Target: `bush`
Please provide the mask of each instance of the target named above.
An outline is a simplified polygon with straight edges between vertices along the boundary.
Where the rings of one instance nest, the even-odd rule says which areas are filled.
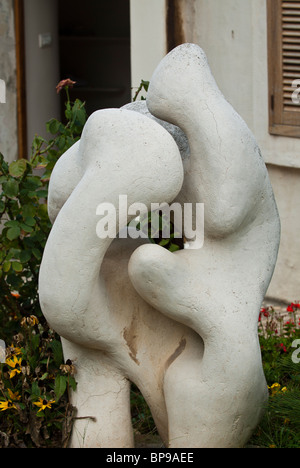
[[[300,359],[298,358],[300,345],[300,303],[291,303],[287,308],[285,315],[276,313],[273,307],[262,308],[259,326],[259,330],[264,370],[268,385],[270,394],[268,405],[263,419],[250,443],[267,448],[300,448]]]
[[[66,123],[53,119],[45,126],[52,137],[49,141],[36,136],[32,145],[32,153],[29,160],[21,159],[10,164],[5,162],[3,155],[0,155],[0,183],[2,187],[0,198],[1,231],[0,236],[0,289],[1,299],[0,310],[1,338],[7,345],[6,362],[1,365],[0,396],[0,447],[41,447],[66,446],[70,432],[74,410],[69,403],[69,388],[75,389],[74,367],[71,362],[64,364],[62,349],[59,337],[49,328],[41,312],[38,296],[38,275],[43,252],[51,227],[47,212],[47,201],[49,177],[54,166],[60,156],[79,139],[86,120],[85,104],[80,101],[70,102],[68,89],[73,83],[69,80],[65,80],[58,85],[58,91],[64,88],[67,94],[65,113]]]

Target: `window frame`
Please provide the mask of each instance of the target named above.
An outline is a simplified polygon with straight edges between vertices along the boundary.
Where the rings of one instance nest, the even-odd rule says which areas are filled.
[[[14,15],[15,37],[16,65],[16,77],[17,99],[17,121],[18,143],[18,158],[20,159],[28,157],[27,150],[27,124],[26,85],[25,54],[25,43],[24,20],[24,0],[14,0]]]
[[[267,0],[267,18],[268,40],[268,61],[269,93],[269,134],[276,135],[300,138],[300,104],[293,105],[292,96],[294,89],[288,85],[288,90],[284,86],[284,57],[283,38],[284,34],[283,15],[283,3],[299,3],[300,8],[300,2],[293,1],[287,2],[284,0]],[[294,79],[300,79],[300,66],[299,68],[299,76],[295,75]],[[285,105],[289,99],[292,101],[289,108],[289,103]],[[300,24],[299,26],[299,42],[300,40]],[[300,52],[300,44],[299,46],[299,54]]]

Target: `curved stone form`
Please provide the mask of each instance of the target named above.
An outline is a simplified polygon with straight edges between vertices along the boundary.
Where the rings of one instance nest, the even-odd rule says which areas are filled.
[[[78,385],[73,401],[80,418],[75,423],[72,439],[72,447],[133,447],[133,439],[130,417],[129,390],[130,380],[139,387],[148,403],[165,445],[171,447],[243,447],[258,424],[267,395],[257,332],[258,313],[275,266],[280,236],[280,222],[268,175],[255,139],[241,118],[224,99],[211,74],[204,52],[197,45],[185,44],[173,50],[159,65],[152,78],[147,100],[150,118],[145,104],[125,106],[125,109],[100,111],[92,115],[86,125],[81,140],[62,157],[54,169],[50,184],[49,213],[54,224],[46,246],[40,273],[40,300],[43,311],[50,325],[62,336],[65,358],[75,360]],[[189,238],[191,248],[174,253],[140,239],[99,239],[96,234],[96,206],[106,201],[118,205],[118,198],[122,193],[128,196],[128,203],[142,202],[148,206],[153,202],[205,203],[205,244],[200,250]],[[172,136],[174,125],[180,142],[188,140],[180,149]],[[120,219],[119,230],[127,221]]]

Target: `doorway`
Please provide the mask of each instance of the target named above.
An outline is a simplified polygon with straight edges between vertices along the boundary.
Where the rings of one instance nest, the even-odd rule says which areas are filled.
[[[59,63],[61,79],[69,78],[77,83],[71,91],[71,98],[78,98],[85,102],[88,115],[99,109],[119,107],[131,101],[130,33],[130,0],[85,0],[84,4],[81,0],[65,0],[58,3],[59,41]],[[65,96],[62,95],[62,107]]]

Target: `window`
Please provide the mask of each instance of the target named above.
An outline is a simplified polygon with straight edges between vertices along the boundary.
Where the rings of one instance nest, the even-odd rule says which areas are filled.
[[[77,97],[85,102],[88,115],[97,110],[105,108],[117,108],[131,101],[130,37],[130,0],[84,0],[84,9],[82,0],[59,0],[58,7],[60,43],[60,71],[61,79],[67,77],[76,81],[76,85],[70,92],[72,97]],[[61,93],[62,105],[62,115],[64,115],[64,105],[65,97]]]
[[[271,134],[293,137],[300,137],[300,104],[295,98],[295,86],[300,89],[299,82],[296,86],[295,80],[300,80],[300,1],[291,0],[287,1],[283,0],[267,0],[268,16],[268,57],[269,79],[269,130]]]

